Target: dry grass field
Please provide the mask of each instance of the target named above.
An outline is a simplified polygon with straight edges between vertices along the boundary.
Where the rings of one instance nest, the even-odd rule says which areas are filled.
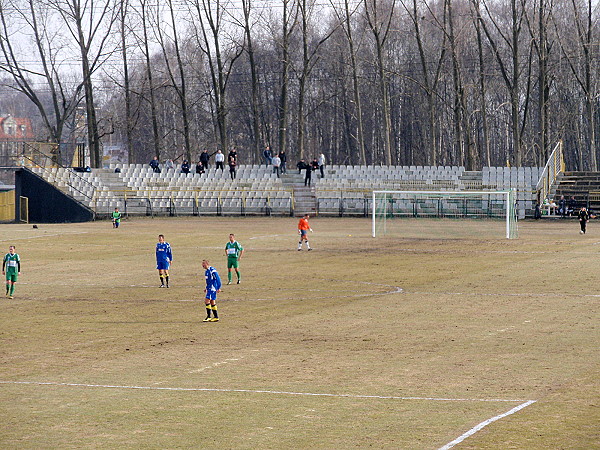
[[[131,219],[114,231],[109,222],[54,225],[0,225],[2,251],[15,244],[24,264],[14,299],[0,299],[0,448],[240,448],[244,449],[365,448],[416,449],[462,448],[577,449],[600,448],[599,258],[600,223],[590,223],[588,235],[579,235],[576,221],[521,222],[519,240],[503,240],[502,223],[426,220],[397,222],[394,236],[371,239],[369,219],[311,218],[313,252],[297,252],[296,218],[203,218]],[[224,246],[231,231],[247,250],[241,262],[242,284],[223,287],[218,299],[220,323],[204,323],[202,258],[208,258],[226,281]],[[159,289],[153,249],[159,233],[164,234],[174,250],[170,289]]]

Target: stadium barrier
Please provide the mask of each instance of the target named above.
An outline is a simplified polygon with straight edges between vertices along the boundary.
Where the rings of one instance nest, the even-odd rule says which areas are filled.
[[[15,191],[13,190],[6,191],[0,192],[0,221],[5,222],[11,222],[15,220]]]

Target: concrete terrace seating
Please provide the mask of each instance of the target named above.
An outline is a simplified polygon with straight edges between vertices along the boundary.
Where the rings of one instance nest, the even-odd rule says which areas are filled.
[[[132,213],[153,214],[168,214],[257,213],[276,213],[289,214],[292,203],[292,193],[285,188],[270,168],[248,165],[239,165],[235,180],[230,179],[229,169],[223,171],[212,168],[203,174],[190,173],[185,175],[178,170],[168,170],[163,167],[161,173],[154,173],[149,166],[140,164],[112,164],[106,169],[94,169],[90,172],[76,172],[67,168],[34,168],[33,171],[98,213],[107,214],[118,207]],[[117,167],[121,172],[115,173]]]
[[[180,168],[168,169],[161,165],[161,173],[154,173],[148,164],[111,164],[106,169],[94,169],[90,172],[76,172],[67,168],[33,168],[32,170],[79,201],[101,214],[109,214],[116,206],[129,213],[146,214],[289,214],[294,207],[291,189],[272,173],[272,168],[261,165],[239,165],[236,178],[232,181],[227,167],[224,171],[211,167],[205,174],[196,174],[194,165],[190,174],[180,173]],[[499,167],[485,167],[479,172],[468,172],[461,166],[372,166],[330,165],[325,168],[325,179],[315,172],[313,178],[319,214],[368,214],[372,190],[460,191],[465,190],[492,190],[517,189],[519,217],[534,209],[535,190],[542,168],[534,167],[511,168]],[[424,203],[423,212],[431,208]]]
[[[333,165],[326,168],[326,178],[313,177],[316,189],[320,212],[336,213],[342,210],[346,213],[364,214],[365,207],[359,200],[369,197],[373,190],[459,191],[466,190],[502,190],[513,188],[517,189],[517,198],[519,217],[523,217],[534,208],[536,186],[543,169],[538,167],[505,168],[501,167],[484,167],[481,172],[467,172],[463,166],[345,166]]]

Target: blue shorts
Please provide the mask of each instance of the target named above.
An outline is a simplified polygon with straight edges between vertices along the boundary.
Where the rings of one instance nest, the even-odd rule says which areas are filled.
[[[205,298],[209,300],[216,300],[217,296],[217,292],[212,290],[207,290]]]
[[[170,264],[169,262],[165,261],[159,261],[161,262],[157,262],[157,267],[155,267],[159,270],[169,270]]]
[[[301,236],[306,236],[308,231],[309,230],[300,230],[301,234]]]

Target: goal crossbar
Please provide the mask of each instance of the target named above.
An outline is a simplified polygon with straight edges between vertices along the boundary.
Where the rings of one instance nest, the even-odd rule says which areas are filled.
[[[506,239],[516,238],[516,233],[511,233],[511,225],[513,221],[516,226],[516,215],[514,214],[515,208],[514,202],[516,197],[515,189],[507,189],[509,190],[485,191],[431,191],[377,190],[372,192],[372,236],[376,238],[377,201],[377,196],[392,194],[411,196],[411,195],[422,197],[429,197],[433,199],[448,198],[478,198],[482,199],[486,196],[496,195],[500,195],[504,197],[504,203],[506,230]]]

